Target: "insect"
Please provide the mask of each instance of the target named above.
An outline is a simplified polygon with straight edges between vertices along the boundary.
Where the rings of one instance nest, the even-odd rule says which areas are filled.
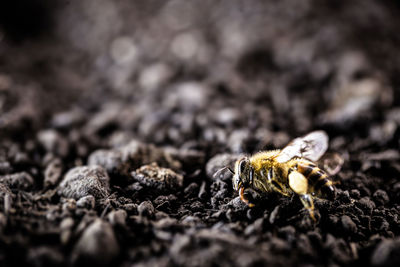
[[[334,184],[325,171],[318,167],[316,163],[326,151],[328,147],[328,135],[323,131],[314,131],[302,137],[297,138],[293,140],[285,147],[281,150],[276,150],[260,152],[250,157],[244,157],[236,161],[232,180],[234,189],[239,192],[240,198],[244,202],[250,207],[255,206],[245,196],[245,190],[250,188],[265,192],[275,191],[285,196],[289,196],[294,193],[298,195],[302,203],[309,213],[311,218],[315,221],[313,200],[315,197],[333,200],[336,195],[336,190]],[[334,168],[337,173],[341,167]],[[339,161],[337,165],[341,165],[344,161]]]

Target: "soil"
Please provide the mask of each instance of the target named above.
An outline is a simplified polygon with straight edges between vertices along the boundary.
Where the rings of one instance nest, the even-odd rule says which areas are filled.
[[[88,264],[126,266],[399,266],[400,262],[400,49],[400,5],[391,1],[336,1],[328,3],[315,0],[301,1],[157,1],[95,0],[62,2],[31,0],[27,7],[22,0],[7,0],[0,3],[0,266],[82,266]],[[222,167],[231,166],[240,155],[283,147],[292,139],[318,129],[326,130],[330,138],[329,154],[335,153],[345,161],[340,172],[331,177],[338,189],[335,200],[316,199],[316,222],[312,221],[296,196],[287,197],[274,193],[263,194],[252,192],[256,207],[248,208],[233,189],[229,171],[213,176]]]

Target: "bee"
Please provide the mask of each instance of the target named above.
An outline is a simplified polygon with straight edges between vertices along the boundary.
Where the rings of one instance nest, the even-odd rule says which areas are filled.
[[[244,157],[236,161],[233,173],[232,183],[235,190],[239,192],[240,199],[250,207],[255,206],[245,196],[245,190],[250,188],[264,192],[269,192],[274,191],[286,196],[297,194],[305,208],[309,213],[310,217],[315,221],[313,200],[315,197],[333,200],[336,196],[336,190],[333,182],[325,171],[318,167],[316,163],[326,151],[328,147],[328,135],[323,131],[314,131],[302,137],[297,138],[293,140],[285,147],[281,150],[264,151],[255,154],[250,157]]]

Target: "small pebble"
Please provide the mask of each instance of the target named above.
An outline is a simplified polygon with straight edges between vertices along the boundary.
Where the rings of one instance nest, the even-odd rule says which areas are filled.
[[[295,237],[296,231],[296,230],[293,226],[289,225],[290,226],[285,226],[279,229],[278,232],[279,237],[283,238],[284,239],[290,243],[293,243],[291,242],[295,241],[296,235]]]
[[[170,169],[160,167],[154,163],[149,165],[145,165],[141,167],[132,173],[133,178],[142,185],[148,187],[158,190],[162,190],[169,189],[169,190],[178,188],[183,186],[183,175],[177,173]]]
[[[343,215],[341,218],[341,222],[344,230],[351,233],[356,233],[357,231],[357,227],[356,225],[350,217],[346,215]]]
[[[186,197],[191,197],[195,195],[198,190],[199,186],[195,183],[193,183],[189,184],[185,189],[184,192]]]
[[[150,217],[150,218],[154,216],[155,211],[154,207],[150,201],[143,201],[138,207],[138,212],[140,216]]]
[[[72,233],[72,228],[74,225],[74,220],[70,217],[66,217],[68,218],[63,219],[60,224],[60,239],[61,243],[65,245],[66,244],[68,243],[71,237]]]
[[[68,154],[69,146],[68,141],[56,131],[51,129],[47,130],[44,130],[39,132],[37,137],[39,142],[46,150],[46,151],[62,157],[64,157]]]
[[[375,249],[373,253],[372,252],[371,262],[373,266],[400,266],[400,238],[398,237],[394,239],[385,239],[381,241]]]
[[[78,208],[80,208],[93,209],[95,206],[95,200],[94,196],[90,195],[82,197],[76,202]]]
[[[24,190],[24,191],[28,190],[33,186],[34,182],[34,180],[30,174],[26,172],[21,172],[19,173],[15,173],[13,174],[0,176],[0,183],[4,183],[5,184],[11,189],[17,189]]]
[[[138,205],[137,205],[133,203],[127,203],[129,204],[124,204],[123,207],[124,211],[125,209],[129,214],[136,213],[137,211]]]
[[[90,154],[88,161],[88,165],[93,166],[101,166],[106,170],[109,175],[122,175],[129,176],[130,168],[129,159],[124,158],[122,152],[118,150],[110,150],[100,149],[102,150],[97,150]]]
[[[278,217],[279,219],[279,211],[280,207],[278,204],[273,210],[270,215],[269,220],[270,224],[274,224],[277,219]]]
[[[112,263],[116,258],[119,255],[120,249],[113,230],[110,224],[101,220],[102,219],[96,219],[93,223],[88,226],[75,246],[73,252],[72,260],[75,264],[80,265],[86,263],[91,263],[102,266],[106,266]]]
[[[359,199],[360,197],[360,191],[356,189],[352,189],[350,192],[350,196],[355,199]]]
[[[0,161],[0,175],[8,174],[12,172],[13,169],[11,165],[8,161]]]
[[[387,193],[384,190],[378,189],[373,195],[374,202],[379,206],[382,206],[388,203],[389,201],[389,197]]]
[[[207,195],[206,187],[206,183],[204,180],[201,185],[199,190],[198,197],[199,198],[203,200],[206,199]]]
[[[28,263],[29,261],[29,265],[36,267],[45,266],[63,266],[65,263],[64,255],[59,251],[55,248],[48,246],[43,245],[39,247],[29,248],[27,258]]]
[[[56,185],[58,182],[61,176],[62,170],[62,164],[60,159],[56,158],[57,159],[52,160],[47,166],[44,173],[45,178],[44,179],[44,185],[45,187],[52,186]]]
[[[337,198],[343,203],[347,204],[351,203],[351,200],[350,195],[348,190],[344,190],[346,191],[339,192],[337,195]]]
[[[63,205],[63,210],[66,210],[71,211],[75,210],[77,205],[76,204],[76,200],[74,199],[68,199]]]
[[[124,210],[115,210],[117,211],[113,211],[108,214],[107,217],[109,221],[112,225],[125,225],[126,220],[127,216],[127,212]]]
[[[60,184],[58,188],[58,193],[62,196],[68,198],[72,198],[79,199],[86,196],[91,195],[98,199],[108,197],[110,189],[109,186],[109,177],[106,171],[102,167],[98,166],[83,166],[81,167],[76,167],[72,169],[65,175],[63,180]]]
[[[371,214],[371,213],[375,207],[375,203],[368,197],[363,197],[357,202],[356,202],[360,208],[364,211],[365,214]]]

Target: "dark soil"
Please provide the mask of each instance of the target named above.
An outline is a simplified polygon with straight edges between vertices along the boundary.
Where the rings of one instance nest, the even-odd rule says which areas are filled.
[[[400,34],[400,7],[397,2],[381,1],[247,1],[129,1],[27,1],[4,0],[0,5],[0,266],[64,266],[89,264],[123,266],[315,266],[356,266],[400,266]],[[334,201],[316,200],[317,221],[313,222],[297,197],[284,197],[278,194],[254,194],[256,206],[251,209],[241,202],[233,188],[229,171],[213,178],[215,171],[234,162],[242,154],[283,147],[292,139],[317,129],[324,129],[330,137],[329,153],[336,152],[345,160],[342,170],[332,178],[337,184],[337,197]]]

